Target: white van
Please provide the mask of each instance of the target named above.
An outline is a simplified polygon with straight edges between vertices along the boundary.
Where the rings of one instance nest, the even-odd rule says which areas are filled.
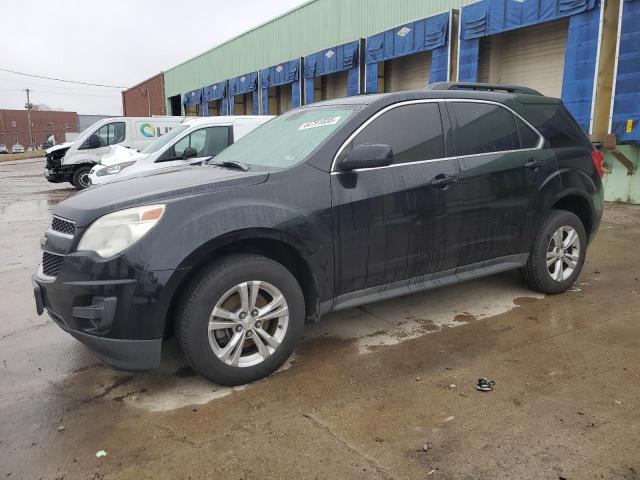
[[[189,118],[173,129],[167,134],[155,140],[139,153],[133,154],[123,149],[115,154],[103,157],[102,164],[94,166],[89,174],[89,178],[92,185],[97,185],[164,168],[186,165],[197,165],[214,157],[228,146],[267,121],[274,116],[224,116],[220,117],[199,117]]]
[[[95,123],[84,131],[72,142],[66,142],[52,147],[46,150],[47,158],[44,174],[48,181],[54,183],[69,182],[77,188],[82,189],[89,186],[89,172],[93,166],[100,163],[103,156],[111,152],[115,145],[135,150],[140,150],[157,138],[167,133],[183,121],[185,117],[179,117],[157,116],[159,117],[120,117],[103,119]]]

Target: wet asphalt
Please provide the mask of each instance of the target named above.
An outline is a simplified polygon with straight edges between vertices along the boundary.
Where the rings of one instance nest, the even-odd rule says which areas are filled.
[[[116,372],[100,364],[85,347],[60,330],[47,316],[37,317],[29,279],[40,259],[39,238],[50,221],[51,207],[75,191],[66,184],[49,184],[42,175],[42,160],[0,163],[0,479],[360,479],[640,479],[640,206],[608,205],[601,230],[591,246],[585,268],[571,292],[549,298],[525,289],[514,272],[333,314],[306,328],[304,339],[291,360],[275,376],[244,387],[228,388],[212,385],[192,373],[172,340],[164,343],[162,369],[145,373]],[[497,382],[493,392],[478,392],[474,386],[481,376]]]

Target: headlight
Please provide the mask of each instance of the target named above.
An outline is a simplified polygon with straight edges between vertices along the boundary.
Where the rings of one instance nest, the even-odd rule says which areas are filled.
[[[162,216],[165,210],[165,205],[159,204],[127,209],[104,215],[90,225],[82,237],[78,246],[77,251],[93,251],[103,258],[109,258],[123,251],[141,238],[155,226]]]
[[[110,166],[102,168],[96,172],[96,176],[101,176],[117,174],[118,173],[129,166],[133,165],[136,161],[131,161],[127,162],[124,162]]]

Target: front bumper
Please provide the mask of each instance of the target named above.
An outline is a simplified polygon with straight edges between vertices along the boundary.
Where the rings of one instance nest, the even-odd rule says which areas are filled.
[[[165,335],[165,321],[170,303],[171,292],[164,288],[173,276],[174,271],[142,272],[132,267],[122,257],[102,262],[91,254],[72,254],[64,257],[61,270],[54,278],[43,273],[42,264],[32,278],[37,314],[46,311],[58,326],[89,347],[100,360],[112,367],[129,370],[142,370],[159,368],[162,342]]]
[[[63,172],[62,168],[57,168],[51,169],[45,167],[44,171],[44,175],[47,181],[51,183],[61,183],[67,181],[71,178],[64,172]]]
[[[161,355],[162,339],[140,340],[116,339],[94,335],[71,329],[65,320],[50,310],[49,316],[65,331],[92,350],[95,356],[109,366],[114,368],[128,370],[146,370],[159,368]],[[43,291],[34,274],[33,283],[36,308],[39,315],[43,313],[45,306]],[[75,307],[76,310],[83,307]]]
[[[71,168],[62,164],[63,157],[55,158],[51,154],[47,154],[46,159],[46,163],[44,173],[45,178],[51,183],[56,183],[67,182],[71,180],[73,173],[73,168]]]

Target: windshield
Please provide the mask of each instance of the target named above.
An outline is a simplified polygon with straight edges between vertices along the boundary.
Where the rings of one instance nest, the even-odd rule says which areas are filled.
[[[102,121],[96,122],[79,134],[78,136],[71,140],[71,142],[81,144],[86,140],[86,138],[91,135],[89,134],[96,133],[97,129],[96,125]]]
[[[297,109],[279,116],[253,131],[220,153],[215,159],[216,163],[237,161],[252,165],[284,169],[292,166],[304,160],[323,142],[334,132],[344,124],[350,116],[363,108],[363,106],[332,105]]]
[[[169,132],[157,138],[147,145],[140,153],[146,154],[150,154],[155,152],[159,150],[166,145],[173,139],[178,135],[188,129],[190,125],[181,125],[171,129]]]

